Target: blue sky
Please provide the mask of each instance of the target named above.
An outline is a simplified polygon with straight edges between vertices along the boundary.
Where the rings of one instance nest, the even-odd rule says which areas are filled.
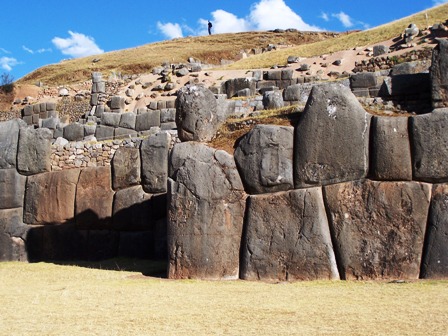
[[[55,0],[24,0],[8,1],[4,0],[0,5],[2,13],[0,21],[0,73],[8,72],[16,79],[46,64],[57,63],[64,59],[80,57],[133,47],[153,42],[184,36],[205,35],[207,20],[213,21],[213,33],[237,32],[281,28],[296,28],[302,30],[318,30],[341,31],[356,29],[366,29],[401,18],[443,3],[448,3],[448,0],[415,0],[407,1],[375,0],[250,0],[228,1],[157,1],[77,0],[73,1]]]

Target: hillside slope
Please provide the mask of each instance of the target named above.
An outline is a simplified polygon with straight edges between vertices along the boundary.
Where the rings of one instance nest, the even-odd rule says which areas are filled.
[[[420,12],[402,19],[367,30],[358,32],[351,34],[342,34],[335,39],[311,43],[283,50],[279,50],[241,60],[226,67],[229,69],[235,69],[260,68],[269,67],[275,64],[285,64],[288,56],[293,55],[303,57],[309,57],[336,52],[378,43],[398,37],[402,34],[404,30],[409,24],[414,23],[421,29],[429,25],[436,23],[444,23],[448,18],[448,4],[444,4],[428,10]]]
[[[288,32],[248,32],[183,38],[149,44],[134,48],[106,53],[99,55],[65,61],[40,68],[20,79],[17,83],[24,84],[33,84],[40,81],[51,85],[75,83],[83,80],[90,79],[91,72],[98,71],[107,74],[113,71],[125,74],[135,74],[149,72],[153,67],[158,66],[166,61],[173,63],[186,62],[189,56],[200,60],[204,63],[215,64],[220,64],[221,59],[236,60],[238,55],[241,51],[256,48],[264,48],[271,44],[290,46],[297,46],[327,39],[332,39],[339,34],[324,32]],[[100,61],[93,62],[96,59]]]

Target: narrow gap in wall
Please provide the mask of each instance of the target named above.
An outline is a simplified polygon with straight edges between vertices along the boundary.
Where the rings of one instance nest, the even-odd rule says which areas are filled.
[[[337,241],[333,223],[332,221],[331,212],[328,206],[327,202],[326,191],[325,186],[321,186],[322,189],[323,201],[327,217],[331,238],[334,253],[339,274],[341,280],[346,280],[345,273],[344,269],[342,265],[343,265],[341,254],[341,252],[337,243]]]

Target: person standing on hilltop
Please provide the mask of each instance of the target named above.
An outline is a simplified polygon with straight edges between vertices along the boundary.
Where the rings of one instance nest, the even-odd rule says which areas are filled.
[[[209,20],[208,22],[208,32],[210,36],[211,34],[211,29],[213,25],[212,24]]]

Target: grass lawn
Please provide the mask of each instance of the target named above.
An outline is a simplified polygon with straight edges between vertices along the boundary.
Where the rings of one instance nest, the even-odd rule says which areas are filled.
[[[0,263],[0,335],[281,335],[448,335],[448,281],[419,281],[403,283],[326,281],[322,282],[271,283],[239,281],[178,281],[142,276],[155,270],[146,269],[145,262],[132,263],[128,261],[126,266],[109,267],[115,263],[99,265],[64,266],[46,263],[29,264],[23,263]]]

